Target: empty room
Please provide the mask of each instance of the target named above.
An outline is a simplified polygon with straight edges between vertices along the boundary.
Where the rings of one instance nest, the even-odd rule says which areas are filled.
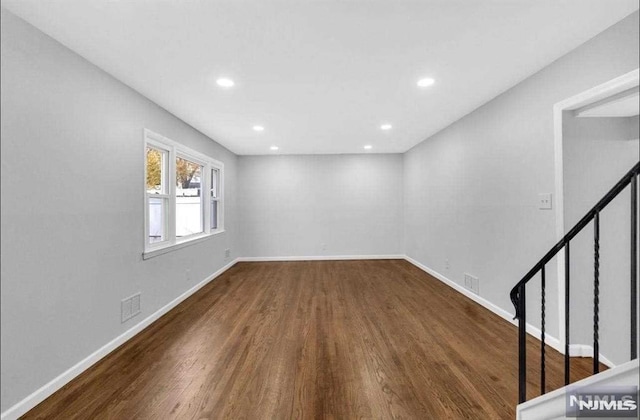
[[[1,419],[487,419],[638,418],[639,114],[639,0],[1,0]]]

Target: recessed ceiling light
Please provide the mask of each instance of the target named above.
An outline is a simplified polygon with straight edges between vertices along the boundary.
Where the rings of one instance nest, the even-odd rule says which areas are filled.
[[[216,84],[221,87],[228,88],[233,87],[235,83],[234,82],[234,81],[228,78],[220,78],[216,80]]]
[[[254,127],[253,125],[253,130],[256,131],[261,132],[259,131],[264,131],[264,127],[259,125],[255,125]]]
[[[276,146],[272,146],[271,145],[270,150],[275,151],[277,151],[279,148]]]
[[[372,149],[372,145],[365,145],[364,148],[366,150],[370,150]]]
[[[391,124],[384,124],[380,126],[380,129],[385,130],[389,130],[393,127],[392,126]]]
[[[435,80],[431,78],[422,78],[424,79],[420,79],[417,83],[417,86],[422,88],[431,86],[432,85],[435,83]]]

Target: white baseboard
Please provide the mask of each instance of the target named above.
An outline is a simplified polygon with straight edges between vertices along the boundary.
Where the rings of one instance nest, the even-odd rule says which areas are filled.
[[[465,296],[486,308],[516,326],[518,322],[513,319],[514,314],[507,311],[501,308],[482,297],[474,293],[443,275],[408,256],[404,258],[412,264],[436,278]],[[569,353],[571,357],[593,357],[593,347],[589,345],[579,344],[570,344],[569,349]],[[545,333],[545,343],[553,348],[562,354],[566,353],[564,347],[560,340]],[[530,324],[527,324],[527,333],[539,340],[541,339],[541,333],[540,329]],[[610,368],[615,367],[613,362],[601,354],[598,360]]]
[[[515,315],[501,308],[482,297],[474,293],[436,271],[424,265],[411,257],[407,256],[404,258],[412,264],[426,272],[444,283],[460,293],[501,317],[513,325],[517,325],[517,321],[513,319]],[[563,354],[564,350],[558,339],[545,333],[545,343]],[[527,333],[540,340],[541,336],[541,331],[536,327],[527,323]]]
[[[570,344],[569,349],[570,356],[575,357],[591,357],[593,354],[593,347],[589,345],[577,344]]]
[[[238,261],[243,262],[263,262],[286,261],[319,261],[326,260],[324,261],[345,260],[372,260],[395,259],[405,259],[405,255],[334,255],[332,256],[284,256],[262,257],[242,257],[238,258]]]
[[[238,262],[314,261],[353,260],[403,259],[407,261],[426,272],[460,293],[491,311],[506,320],[510,323],[517,326],[517,321],[513,319],[515,315],[501,308],[482,297],[472,292],[438,272],[422,264],[416,260],[406,255],[338,255],[336,256],[283,256],[261,257],[238,257]],[[571,344],[569,348],[570,357],[593,357],[593,347],[588,345],[576,344]],[[560,340],[546,333],[545,338],[546,344],[563,354],[565,349]],[[531,324],[527,324],[527,333],[541,341],[541,330]],[[616,366],[611,361],[601,354],[600,361],[610,368]]]
[[[132,338],[154,322],[211,281],[219,276],[238,262],[238,258],[229,263],[164,306],[134,326],[64,372],[1,414],[0,420],[14,420],[20,417],[93,365],[117,348]]]
[[[579,344],[570,344],[569,348],[569,352],[571,357],[593,357],[594,351],[593,346],[589,345]],[[616,367],[616,364],[609,359],[601,353],[599,355],[599,362],[610,368]]]
[[[223,267],[170,302],[160,309],[102,347],[1,414],[0,420],[15,420],[34,407],[97,362],[140,332],[211,281],[239,262],[296,261],[345,260],[363,260],[404,259],[447,285],[460,293],[491,311],[512,324],[517,325],[513,318],[513,314],[501,308],[482,297],[470,291],[443,275],[408,256],[402,255],[340,255],[338,256],[300,256],[278,257],[240,257]],[[570,356],[591,357],[594,349],[589,345],[571,344],[570,349]],[[547,334],[544,339],[547,344],[564,355],[564,349],[559,340]],[[540,340],[541,330],[527,323],[527,333]],[[610,367],[616,366],[608,359],[600,354],[600,361]]]

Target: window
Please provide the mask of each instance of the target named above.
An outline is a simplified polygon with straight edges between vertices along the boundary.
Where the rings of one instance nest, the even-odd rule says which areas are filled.
[[[145,129],[145,257],[163,253],[170,249],[223,231],[223,164],[215,160]]]
[[[159,148],[146,146],[146,187],[148,226],[148,243],[150,244],[167,241],[167,210],[169,205],[168,176],[168,151]]]
[[[203,203],[201,189],[201,178],[203,170],[203,165],[191,161],[186,158],[178,157],[176,160],[176,237],[181,238],[204,232],[204,226]]]
[[[211,204],[210,202],[211,210],[210,209],[211,220],[211,228],[215,230],[218,226],[218,210],[220,199],[219,193],[220,175],[220,169],[216,168],[211,168],[210,195]]]

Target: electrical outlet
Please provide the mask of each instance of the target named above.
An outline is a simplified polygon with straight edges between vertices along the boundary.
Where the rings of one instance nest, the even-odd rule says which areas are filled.
[[[327,246],[324,242],[321,246],[322,251],[326,251],[327,247]]]
[[[539,194],[539,209],[542,209],[547,210],[552,209],[552,194],[550,193],[543,193]]]
[[[230,258],[231,252],[231,250],[230,249],[226,249],[225,252],[225,258],[228,258],[226,259]]]
[[[188,269],[185,269],[185,279],[186,281],[190,281],[191,279],[191,274],[190,269],[186,268]]]
[[[450,262],[448,258],[446,259],[445,260],[445,269],[448,270],[450,269]]]
[[[464,273],[464,286],[476,294],[479,294],[479,279],[476,277],[466,273]]]
[[[121,302],[121,322],[125,323],[124,322],[139,314],[141,312],[141,308],[140,293],[134,295],[124,299]]]

